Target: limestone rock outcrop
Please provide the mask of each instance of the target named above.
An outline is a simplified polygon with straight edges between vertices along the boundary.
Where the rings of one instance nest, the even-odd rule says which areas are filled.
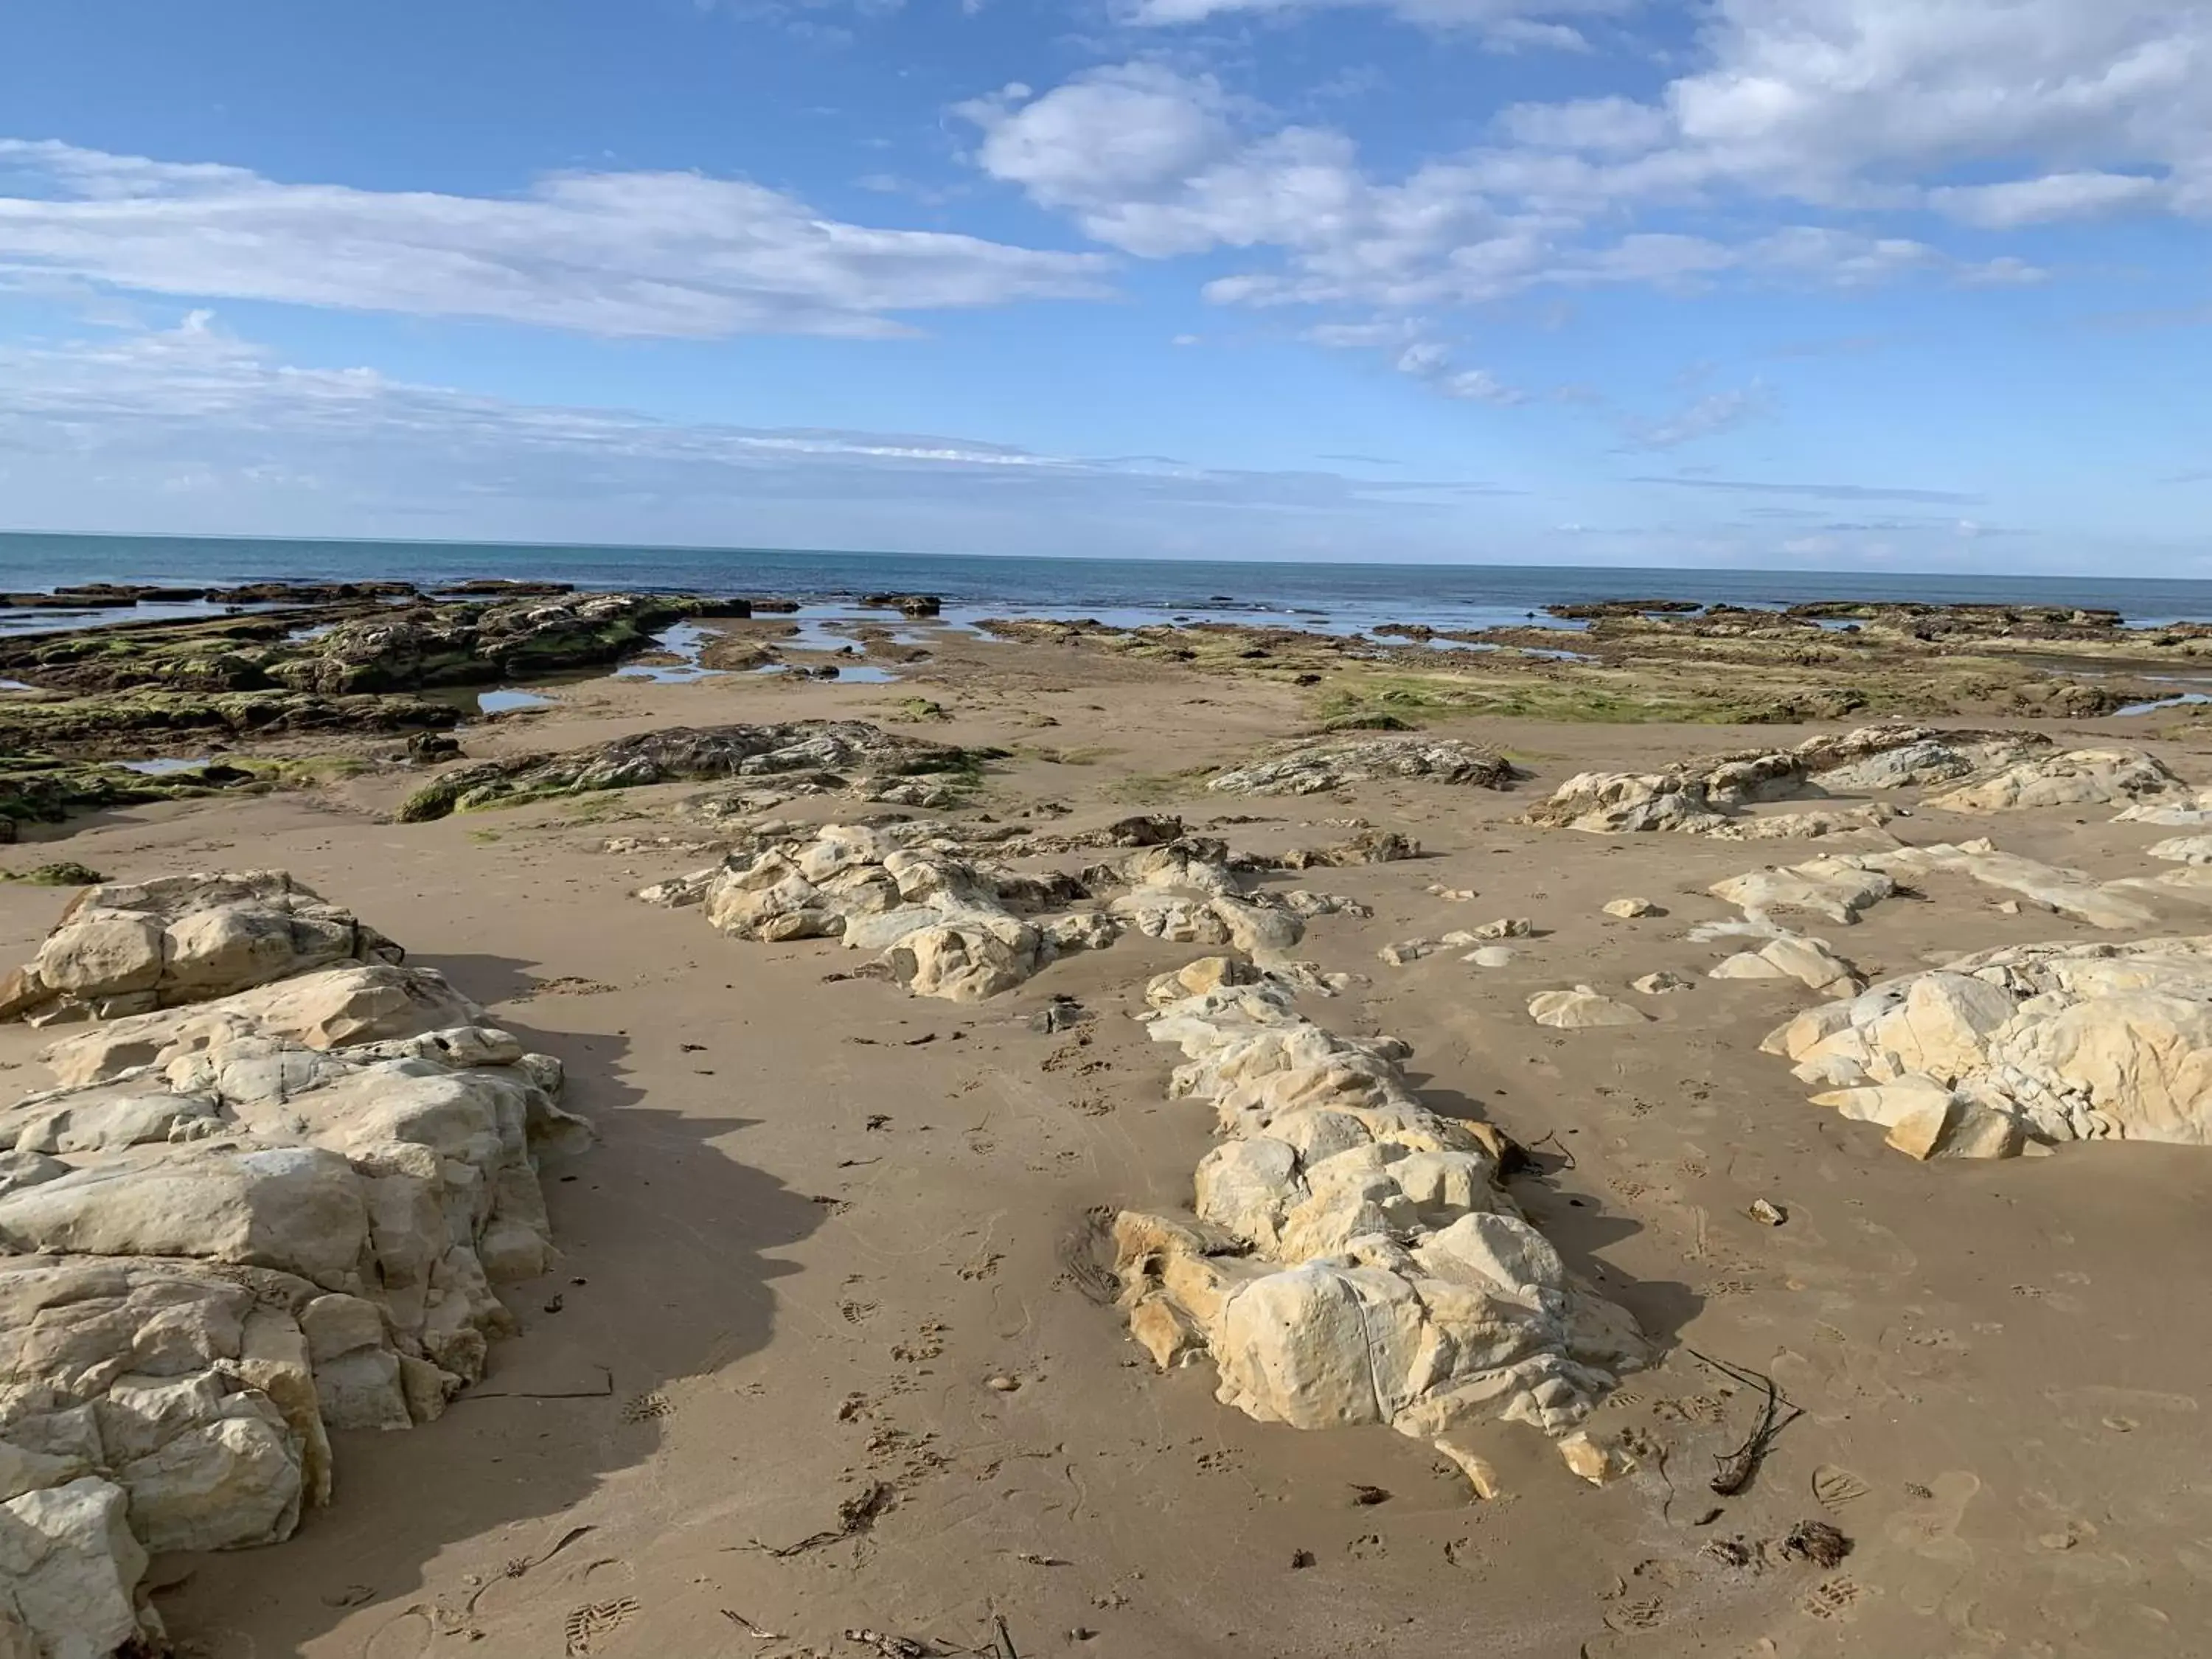
[[[482,1376],[489,1341],[513,1328],[494,1285],[542,1273],[553,1251],[536,1160],[544,1149],[580,1147],[589,1129],[559,1107],[559,1062],[528,1053],[434,972],[398,965],[380,936],[280,872],[248,872],[94,890],[108,902],[71,907],[33,965],[121,958],[83,948],[87,928],[112,926],[166,939],[155,958],[177,1004],[91,1022],[51,1043],[44,1056],[58,1085],[0,1110],[0,1637],[15,1620],[31,1653],[105,1655],[160,1632],[133,1595],[148,1553],[279,1542],[331,1489],[331,1429],[404,1429],[439,1414],[454,1392]],[[75,992],[88,981],[41,981]]]
[[[1123,1212],[1115,1225],[1118,1277],[1133,1334],[1163,1368],[1212,1358],[1218,1374],[1218,1398],[1256,1419],[1306,1428],[1381,1423],[1433,1443],[1486,1490],[1489,1473],[1468,1431],[1493,1419],[1528,1423],[1556,1437],[1570,1434],[1624,1373],[1648,1364],[1649,1347],[1630,1316],[1577,1278],[1497,1182],[1507,1143],[1490,1126],[1438,1116],[1419,1103],[1400,1068],[1409,1050],[1392,1039],[1346,1039],[1297,1013],[1288,987],[1265,980],[1167,1000],[1150,1015],[1152,1037],[1182,1048],[1170,1094],[1211,1103],[1222,1139],[1196,1170],[1194,1216]]]
[[[88,887],[72,900],[33,960],[0,981],[0,1020],[26,1019],[36,1024],[131,1014],[209,1000],[303,972],[344,963],[398,963],[404,955],[398,946],[281,872],[258,871],[218,875],[195,872],[134,884],[108,883]]]
[[[1510,787],[1516,775],[1511,764],[1493,752],[1461,740],[1419,738],[1367,738],[1303,744],[1277,757],[1220,773],[1207,782],[1208,790],[1228,793],[1299,795],[1326,792],[1354,784],[1393,778],[1417,778],[1445,784],[1502,789]]]
[[[1816,836],[1880,826],[1888,815],[1881,806],[1751,815],[1746,807],[1808,796],[1875,793],[1951,781],[2014,763],[2049,741],[2033,733],[1872,726],[1837,736],[1815,738],[1789,750],[1743,751],[1683,762],[1656,774],[1585,772],[1570,779],[1526,815],[1530,824],[1601,833],[1669,831],[1742,840]]]
[[[1171,943],[1228,947],[1274,963],[1303,937],[1303,914],[1326,914],[1334,907],[1318,899],[1250,892],[1222,842],[1194,836],[1144,847],[1077,876],[1022,872],[978,860],[975,849],[937,823],[892,823],[805,830],[732,860],[707,882],[703,902],[708,922],[736,938],[769,941],[827,937],[877,954],[878,970],[920,994],[973,1003],[1012,989],[1062,954],[1109,945],[1128,929]]]
[[[1846,926],[1905,884],[1917,884],[1934,876],[1955,876],[2016,895],[2028,903],[2102,928],[2146,927],[2156,920],[2155,899],[2212,903],[2212,892],[2198,880],[2201,872],[2188,867],[2156,878],[2125,878],[2100,884],[2081,872],[2000,851],[1984,837],[1961,843],[1936,843],[1872,854],[1832,855],[1790,866],[1752,872],[1713,884],[1708,890],[1760,921],[1777,910],[1808,912]]]
[[[1815,1007],[1769,1036],[1764,1048],[1792,1061],[1800,1080],[1820,1087],[1813,1102],[1888,1128],[1890,1144],[1918,1157],[2004,1157],[2081,1139],[2125,1139],[2198,1146],[2212,1144],[2212,937],[2009,946],[1876,984],[1857,997]]]
[[[2021,761],[1993,775],[1929,799],[1927,806],[1963,814],[2073,805],[2157,803],[2180,799],[2191,792],[2156,757],[2136,749],[2071,750]]]

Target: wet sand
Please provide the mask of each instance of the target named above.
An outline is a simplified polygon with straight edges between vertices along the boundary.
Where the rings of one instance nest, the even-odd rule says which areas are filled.
[[[1759,1039],[1814,998],[1793,982],[1704,980],[1723,949],[1681,936],[1730,909],[1703,890],[1721,876],[1887,839],[1755,843],[1536,830],[1514,819],[1569,773],[1795,740],[1814,731],[1437,720],[1428,729],[1498,745],[1535,775],[1510,794],[1402,781],[1297,800],[1207,796],[1196,775],[1309,727],[1294,690],[1057,646],[951,642],[896,686],[731,675],[680,685],[603,679],[558,688],[556,706],[464,732],[471,756],[575,746],[659,726],[836,716],[893,721],[921,695],[951,716],[896,729],[1019,751],[990,775],[977,810],[1073,830],[1142,810],[1267,819],[1217,830],[1239,848],[1320,844],[1355,817],[1419,837],[1424,859],[1278,879],[1357,897],[1376,914],[1315,920],[1297,954],[1358,977],[1316,1017],[1411,1042],[1413,1081],[1438,1109],[1480,1112],[1536,1154],[1510,1187],[1528,1215],[1668,1351],[1603,1407],[1593,1425],[1650,1448],[1638,1474],[1599,1491],[1571,1477],[1533,1430],[1486,1431],[1508,1495],[1484,1504],[1426,1447],[1378,1428],[1307,1433],[1254,1423],[1214,1402],[1208,1365],[1159,1375],[1085,1285],[1094,1211],[1186,1205],[1209,1113],[1164,1096],[1170,1060],[1133,1019],[1146,977],[1205,952],[1132,934],[975,1007],[927,1000],[865,977],[836,943],[744,944],[628,895],[711,855],[605,852],[609,836],[709,839],[671,785],[402,826],[381,820],[417,776],[375,772],[307,793],[158,805],[78,822],[61,843],[14,848],[10,868],[64,854],[121,879],[195,868],[282,866],[352,908],[569,1068],[569,1105],[596,1120],[602,1144],[545,1171],[560,1264],[507,1298],[524,1328],[441,1422],[404,1434],[337,1436],[337,1495],[278,1548],[157,1562],[155,1601],[184,1653],[248,1656],[866,1655],[858,1629],[986,1651],[1001,1615],[1018,1652],[1174,1656],[2130,1656],[2202,1653],[2212,1611],[2212,1426],[2203,1420],[2212,1166],[2193,1148],[2082,1144],[2046,1158],[1918,1164],[1883,1146],[1881,1130],[1819,1109]],[[1827,935],[1871,976],[1923,966],[1929,952],[2100,935],[2051,915],[2004,915],[1990,890],[1938,882]],[[2141,848],[2173,832],[2074,809],[1889,826],[1908,842],[1991,834],[2002,848],[2108,876],[2147,872]],[[1613,991],[1657,968],[1697,980],[1636,1030],[1545,1030],[1523,1012],[1529,994],[1586,981]],[[1691,1351],[1769,1374],[1802,1409],[1740,1498],[1710,1492],[1714,1462],[1749,1432],[1759,1401]],[[1504,916],[1535,921],[1510,967],[1486,972],[1447,951],[1391,968],[1378,946]],[[1735,1560],[1813,1518],[1833,1522],[1854,1547],[1835,1568]],[[64,896],[0,886],[0,951],[27,957]],[[2142,741],[2139,720],[2046,724],[2059,741]],[[29,1089],[42,1034],[6,1028],[0,1058]],[[1055,994],[1096,1014],[1080,1034],[1028,1029]],[[2153,744],[2185,778],[2212,782],[2212,757]],[[852,802],[802,799],[775,815],[833,822]],[[1599,907],[1632,892],[1668,914],[1625,922]],[[1759,1197],[1787,1210],[1778,1229],[1747,1215]]]

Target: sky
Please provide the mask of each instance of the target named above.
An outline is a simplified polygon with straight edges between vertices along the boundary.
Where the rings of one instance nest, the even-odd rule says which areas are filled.
[[[270,0],[11,0],[0,12],[0,529],[674,544],[953,552],[2212,576],[2212,0],[386,0],[374,8]]]

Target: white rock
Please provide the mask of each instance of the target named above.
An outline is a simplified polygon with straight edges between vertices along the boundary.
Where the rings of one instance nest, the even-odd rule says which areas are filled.
[[[1637,919],[1662,913],[1654,902],[1644,897],[1625,896],[1609,901],[1601,907],[1605,914],[1620,919]]]
[[[2154,757],[2136,749],[2073,750],[2022,762],[1989,778],[1929,799],[1928,806],[1962,814],[2086,805],[2156,802],[2184,796],[2187,787]]]
[[[149,1559],[126,1524],[127,1496],[119,1486],[88,1477],[50,1490],[28,1493],[0,1505],[0,1610],[11,1611],[35,1643],[30,1659],[109,1659],[118,1650],[147,1634],[136,1613],[135,1592]]]
[[[1530,998],[1527,1010],[1539,1025],[1567,1030],[1633,1025],[1647,1023],[1650,1016],[1598,993],[1588,985],[1579,985],[1570,990],[1540,993]]]

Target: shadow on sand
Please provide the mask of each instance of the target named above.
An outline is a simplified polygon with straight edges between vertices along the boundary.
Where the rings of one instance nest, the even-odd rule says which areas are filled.
[[[423,1608],[428,1567],[448,1548],[504,1528],[532,1547],[561,1536],[564,1512],[658,1449],[663,1383],[726,1365],[765,1345],[775,1316],[770,1280],[799,1269],[770,1257],[818,1225],[822,1207],[713,1145],[754,1121],[647,1109],[622,1076],[631,1046],[624,1036],[544,1033],[501,1015],[495,1018],[532,1049],[558,1055],[568,1070],[567,1104],[594,1120],[599,1144],[574,1157],[546,1159],[541,1173],[560,1257],[546,1277],[501,1290],[521,1330],[493,1346],[488,1376],[434,1423],[403,1433],[337,1435],[335,1497],[279,1549],[162,1559],[150,1576],[156,1606],[183,1650],[213,1659],[256,1659],[297,1652],[348,1622],[344,1650],[376,1656],[426,1651],[434,1623]],[[478,997],[532,982],[518,962],[491,957],[422,957]]]

